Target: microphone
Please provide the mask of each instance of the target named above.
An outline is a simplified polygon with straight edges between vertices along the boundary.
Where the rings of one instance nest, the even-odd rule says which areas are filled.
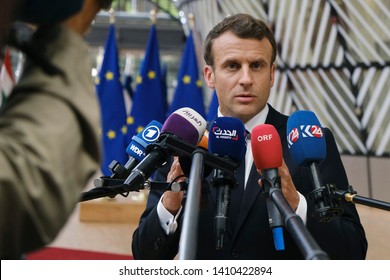
[[[221,157],[226,157],[238,162],[245,158],[246,148],[246,131],[244,125],[238,118],[228,117],[218,117],[212,123],[210,131],[208,144],[209,152],[217,155]],[[223,248],[228,226],[229,220],[231,189],[237,185],[237,183],[233,175],[226,172],[220,169],[215,169],[214,178],[212,181],[212,185],[217,188],[217,205],[214,223],[215,239],[216,249],[221,249]]]
[[[157,142],[148,146],[146,150],[146,156],[132,171],[125,181],[123,185],[137,186],[142,185],[152,174],[152,173],[165,164],[170,154],[174,153],[173,149],[165,148],[160,144],[168,137],[172,137],[180,140],[187,144],[196,145],[200,140],[206,129],[206,121],[201,115],[194,110],[188,107],[184,107],[177,110],[170,115],[164,123],[161,129],[161,134]]]
[[[283,223],[282,217],[275,204],[272,200],[269,191],[271,189],[281,189],[280,182],[280,178],[278,175],[278,167],[282,166],[282,148],[279,135],[274,126],[267,124],[263,124],[258,126],[257,126],[252,130],[251,141],[252,152],[255,165],[257,169],[262,171],[263,176],[262,180],[263,188],[266,194],[266,201],[269,219],[269,224],[272,230],[275,249],[278,250],[284,250]]]
[[[157,121],[153,120],[139,133],[132,137],[132,142],[127,146],[126,151],[130,157],[128,161],[125,165],[125,168],[130,171],[141,161],[145,158],[146,154],[145,153],[146,147],[150,144],[156,142],[161,132],[162,124]]]
[[[323,186],[319,170],[318,163],[326,158],[326,144],[321,125],[315,114],[313,112],[305,110],[300,110],[292,113],[287,122],[287,135],[288,147],[292,158],[298,165],[303,166],[310,167],[312,181],[314,188],[309,197],[314,201],[316,209],[314,215],[318,217],[321,221],[328,221],[333,217],[341,214],[343,210],[340,208],[333,207],[332,203],[326,193],[330,191]]]
[[[147,146],[152,143],[156,142],[160,134],[162,124],[154,120],[153,120],[139,133],[133,136],[131,142],[126,149],[129,156],[128,160],[123,167],[118,161],[114,160],[110,163],[109,168],[113,174],[108,178],[116,180],[110,180],[105,176],[95,179],[94,182],[95,187],[102,187],[106,185],[115,184],[119,184],[119,180],[127,178],[130,173],[134,168],[145,156],[145,151]]]
[[[188,177],[189,174],[191,169],[192,163],[191,159],[187,156],[179,156],[179,162],[184,174]],[[206,151],[208,151],[209,132],[206,128],[206,130],[201,139],[197,145],[198,148],[202,148]],[[204,178],[208,177],[211,173],[213,169],[211,166],[206,163],[204,166],[204,172],[203,176]]]

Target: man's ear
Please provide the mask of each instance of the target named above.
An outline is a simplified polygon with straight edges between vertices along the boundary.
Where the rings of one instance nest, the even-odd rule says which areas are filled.
[[[276,63],[272,64],[271,68],[270,83],[271,87],[273,87],[275,79],[276,64],[274,64]]]
[[[207,65],[204,68],[204,78],[205,82],[209,88],[214,89],[215,87],[215,79],[214,72],[211,66]]]

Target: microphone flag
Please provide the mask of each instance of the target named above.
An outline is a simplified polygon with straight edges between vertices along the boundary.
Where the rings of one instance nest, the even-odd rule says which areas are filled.
[[[306,166],[315,161],[318,162],[325,159],[326,155],[326,144],[321,125],[314,112],[306,110],[300,110],[291,114],[287,122],[287,138],[289,150],[294,161],[299,165]]]

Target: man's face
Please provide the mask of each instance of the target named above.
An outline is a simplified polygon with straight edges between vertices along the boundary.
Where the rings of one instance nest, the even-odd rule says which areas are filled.
[[[208,66],[204,67],[204,75],[206,83],[209,87],[216,90],[218,97],[221,113],[225,116],[230,116],[239,118],[245,123],[259,112],[265,107],[270,93],[270,89],[273,85],[274,81],[275,65],[271,63],[272,51],[272,47],[267,38],[260,41],[255,39],[242,39],[230,32],[226,32],[214,40],[212,51],[214,59],[214,67]]]

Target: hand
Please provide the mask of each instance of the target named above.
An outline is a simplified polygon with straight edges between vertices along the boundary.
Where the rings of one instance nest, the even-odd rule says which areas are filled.
[[[182,204],[183,195],[183,191],[177,192],[170,191],[166,191],[163,198],[162,202],[165,208],[173,215],[175,215],[179,210]],[[182,170],[179,162],[178,157],[175,157],[170,170],[167,176],[167,182],[171,182],[176,178],[179,176],[184,174]],[[176,182],[183,182],[186,178],[182,177],[178,179],[177,178]]]
[[[299,195],[296,189],[287,166],[283,159],[282,166],[278,168],[278,175],[280,176],[281,182],[281,189],[284,196],[291,207],[295,212],[297,208],[300,200],[300,199]],[[258,182],[261,187],[262,185],[261,178]],[[260,170],[257,171],[261,174]]]
[[[294,211],[297,209],[299,202],[300,198],[292,179],[289,170],[283,159],[283,161],[282,166],[278,168],[278,173],[281,179],[281,186],[282,192],[284,196]]]

